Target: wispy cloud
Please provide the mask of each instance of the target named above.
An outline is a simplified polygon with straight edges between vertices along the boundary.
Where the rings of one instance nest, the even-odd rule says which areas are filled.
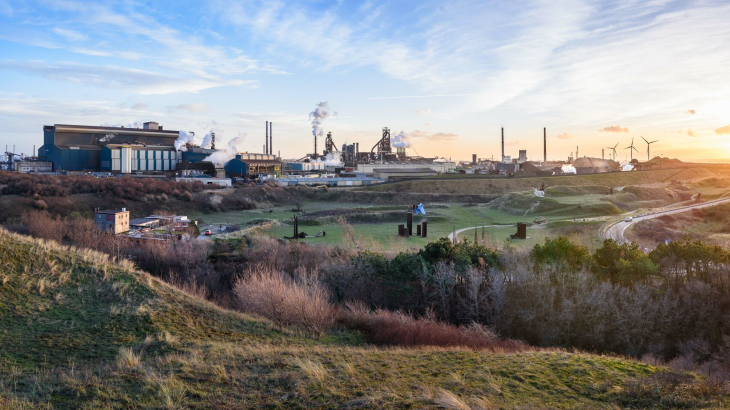
[[[607,126],[603,128],[598,130],[599,132],[620,133],[626,133],[630,130],[626,127],[622,127],[619,125],[614,125],[612,126]]]
[[[431,133],[419,130],[415,130],[408,133],[407,134],[409,138],[423,139],[423,140],[435,142],[444,142],[453,141],[458,139],[458,135],[453,133],[439,132],[435,133]]]
[[[90,38],[86,35],[73,30],[60,28],[53,28],[52,31],[67,40],[78,42],[85,41]]]
[[[190,103],[188,104],[181,104],[175,107],[178,110],[183,110],[192,113],[205,113],[210,112],[210,108],[206,105],[202,103]]]
[[[558,137],[556,138],[565,140],[573,138],[573,135],[567,133],[563,133],[556,136]]]
[[[688,129],[686,132],[686,134],[690,137],[698,137],[700,136],[693,131],[694,130]]]
[[[696,110],[692,109],[690,109],[684,112],[687,114],[694,115],[696,114]]]
[[[120,70],[102,69],[97,71],[89,83],[98,86],[122,83],[141,93],[167,93],[185,91],[196,91],[221,85],[250,85],[255,83],[240,76],[255,73],[286,74],[286,71],[258,61],[250,57],[240,49],[234,47],[208,44],[186,31],[171,27],[155,19],[153,13],[137,12],[134,7],[124,7],[124,12],[117,12],[113,3],[99,3],[65,0],[47,2],[42,6],[57,13],[63,13],[64,19],[58,19],[57,26],[45,31],[34,29],[46,22],[29,14],[27,20],[35,23],[23,25],[18,33],[6,33],[2,37],[7,40],[53,49],[64,49],[74,53],[102,57],[110,57],[145,62],[144,68],[128,68],[121,79],[114,77]],[[52,77],[70,79],[75,77],[62,74],[44,74],[38,67],[37,62],[27,61],[14,64],[13,69],[20,70],[25,66],[29,68],[27,72]],[[144,92],[144,86],[148,86],[151,82],[157,85],[152,91]],[[91,79],[85,67],[81,76],[86,79]],[[155,80],[151,79],[156,71],[164,72]],[[135,80],[140,80],[139,84],[133,84]],[[173,85],[176,80],[180,85]]]
[[[176,78],[148,71],[114,66],[102,66],[73,63],[50,63],[42,61],[26,61],[0,60],[0,68],[39,75],[46,78],[84,85],[90,85],[108,88],[119,88],[132,89],[140,94],[165,94],[181,92],[198,92],[206,89],[224,86],[237,86],[258,87],[257,82],[252,81],[190,78]]]
[[[715,133],[718,135],[730,135],[730,124],[727,125],[716,129],[715,128]]]
[[[416,110],[415,109],[414,114],[419,115],[429,115],[431,114],[431,110],[430,109],[426,109],[424,110]]]

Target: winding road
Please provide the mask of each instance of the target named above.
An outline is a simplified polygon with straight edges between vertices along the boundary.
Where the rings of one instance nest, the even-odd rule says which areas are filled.
[[[655,211],[649,214],[633,218],[629,223],[623,220],[612,222],[605,224],[600,228],[599,233],[601,240],[612,239],[620,243],[630,242],[626,239],[625,232],[630,226],[641,221],[657,218],[666,215],[670,215],[719,205],[726,203],[730,203],[730,198],[726,198],[713,201],[706,202],[685,206]]]
[[[634,217],[631,222],[626,222],[622,219],[618,221],[608,222],[601,226],[599,233],[601,240],[612,239],[620,243],[625,243],[630,242],[626,239],[625,232],[630,226],[638,222],[663,216],[690,211],[696,209],[706,208],[723,204],[730,203],[730,198],[726,198],[717,200],[672,208],[661,208],[643,216]],[[457,236],[463,232],[475,229],[481,229],[482,225],[463,228],[449,234],[448,238],[453,241],[455,232]],[[604,217],[581,218],[581,221],[596,220],[606,219],[605,215]],[[484,228],[517,226],[513,224],[511,225],[485,225]],[[627,216],[630,214],[623,214]]]

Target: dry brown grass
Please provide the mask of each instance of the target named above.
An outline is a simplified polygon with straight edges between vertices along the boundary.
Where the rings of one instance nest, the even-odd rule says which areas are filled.
[[[237,283],[234,290],[244,311],[257,314],[267,318],[282,327],[295,327],[314,337],[320,337],[335,324],[336,308],[329,303],[330,295],[326,288],[318,282],[315,278],[304,275],[296,281],[282,273],[269,269],[261,269],[257,271],[250,271],[244,274],[244,278]]]
[[[530,347],[522,342],[510,340],[501,340],[487,328],[477,324],[473,324],[469,326],[458,326],[438,321],[432,318],[416,318],[401,312],[396,312],[380,309],[372,311],[362,304],[348,304],[348,309],[340,311],[338,322],[345,327],[362,331],[370,342],[381,345],[402,346],[426,346],[457,347],[504,352],[515,352],[526,351]]]

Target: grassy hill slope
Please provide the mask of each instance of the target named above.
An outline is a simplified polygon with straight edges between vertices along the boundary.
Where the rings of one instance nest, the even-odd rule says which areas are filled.
[[[361,190],[384,192],[400,192],[442,194],[477,194],[481,195],[500,194],[523,191],[538,187],[544,183],[546,187],[563,186],[599,186],[618,187],[631,185],[655,183],[678,179],[698,178],[712,174],[704,168],[699,169],[664,169],[636,172],[618,172],[614,173],[524,178],[486,177],[475,177],[460,179],[456,176],[449,178],[421,180],[413,180],[367,187]]]
[[[273,327],[269,322],[218,308],[181,292],[124,264],[115,264],[99,253],[77,250],[0,231],[0,408],[82,408],[86,409],[147,408],[358,408],[597,408],[638,407],[681,408],[697,403],[675,384],[656,386],[658,368],[629,360],[555,351],[537,351],[517,354],[451,349],[385,349],[363,345],[359,336],[337,330],[316,341]],[[674,381],[693,377],[671,374]]]

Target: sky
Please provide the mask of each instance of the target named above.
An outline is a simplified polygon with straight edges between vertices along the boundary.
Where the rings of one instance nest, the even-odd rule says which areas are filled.
[[[394,135],[404,131],[412,154],[460,159],[500,157],[500,128],[505,128],[506,156],[525,148],[529,159],[542,159],[543,126],[547,128],[548,159],[566,159],[578,146],[580,156],[607,157],[615,144],[620,161],[630,154],[626,148],[634,139],[635,156],[646,160],[646,140],[653,141],[650,154],[704,161],[730,160],[730,1],[581,1],[577,0],[451,1],[282,1],[178,0],[152,1],[0,0],[0,146],[16,144],[16,152],[28,153],[42,144],[44,124],[131,125],[157,120],[165,129],[194,131],[200,139],[212,129],[220,142],[243,136],[245,151],[262,152],[265,121],[273,121],[273,149],[285,158],[299,158],[313,151],[312,113],[322,101],[328,103],[330,116],[322,120],[322,132],[332,132],[336,144],[359,142],[361,151],[371,150],[387,126]]]

